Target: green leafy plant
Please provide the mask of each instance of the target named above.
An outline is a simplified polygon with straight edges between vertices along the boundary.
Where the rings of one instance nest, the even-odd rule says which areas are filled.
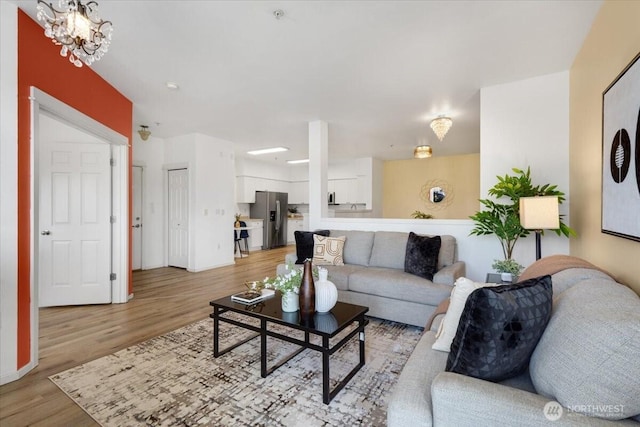
[[[432,219],[435,217],[431,214],[422,212],[418,210],[415,210],[411,215],[412,218],[419,219]]]
[[[496,235],[501,244],[505,260],[511,260],[514,247],[519,238],[528,236],[531,232],[521,226],[519,216],[519,201],[520,197],[544,196],[557,196],[560,204],[565,200],[564,193],[558,190],[556,185],[549,184],[534,186],[531,181],[530,167],[525,171],[517,168],[513,168],[514,175],[497,176],[498,181],[492,188],[488,190],[488,194],[498,199],[508,198],[510,202],[502,203],[489,199],[480,199],[484,209],[469,217],[475,222],[475,226],[469,234],[474,235]],[[560,215],[560,227],[555,232],[559,235],[563,235],[567,237],[576,235],[575,231],[566,225],[563,221],[563,215]]]
[[[266,277],[262,282],[263,288],[279,290],[282,293],[293,292],[298,293],[302,278],[303,270],[301,267],[297,266],[290,262],[286,264],[288,272],[285,274],[276,276],[272,278]],[[318,266],[313,266],[312,270],[312,274],[315,280],[317,280],[319,276]]]
[[[518,276],[522,271],[525,268],[513,259],[507,259],[505,260],[497,260],[492,264],[492,268],[499,273],[510,273],[514,276]]]

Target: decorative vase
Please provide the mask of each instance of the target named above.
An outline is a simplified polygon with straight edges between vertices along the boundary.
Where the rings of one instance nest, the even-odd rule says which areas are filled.
[[[317,312],[322,313],[329,312],[336,304],[338,297],[338,292],[335,284],[327,280],[328,274],[328,269],[320,267],[319,270],[319,280],[314,284],[315,288],[315,305]]]
[[[511,282],[512,280],[512,273],[507,273],[503,272],[502,274],[501,272],[501,280],[504,282]]]
[[[315,290],[312,272],[312,263],[310,259],[306,259],[304,263],[304,268],[299,293],[299,304],[301,317],[306,317],[315,313]]]
[[[282,294],[282,301],[281,303],[283,312],[296,312],[299,308],[299,304],[298,295],[294,292],[286,292]]]
[[[239,220],[236,220],[234,224],[235,229],[236,228],[240,228],[241,225]]]

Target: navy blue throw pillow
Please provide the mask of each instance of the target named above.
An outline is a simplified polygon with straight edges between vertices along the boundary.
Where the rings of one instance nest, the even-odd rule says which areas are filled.
[[[467,299],[447,361],[445,370],[490,381],[499,381],[516,376],[524,371],[529,363],[530,357],[546,327],[551,315],[552,305],[552,276],[546,275],[515,284],[480,288],[472,292]]]
[[[326,237],[330,235],[330,230],[317,230],[312,232],[310,231],[295,231],[294,236],[296,243],[296,251],[297,257],[296,264],[303,264],[306,258],[313,258],[314,241],[313,236],[315,234],[321,235]]]
[[[406,249],[404,271],[424,278],[429,280],[433,280],[433,276],[437,272],[438,258],[441,245],[441,240],[440,236],[420,236],[410,231],[407,242]]]

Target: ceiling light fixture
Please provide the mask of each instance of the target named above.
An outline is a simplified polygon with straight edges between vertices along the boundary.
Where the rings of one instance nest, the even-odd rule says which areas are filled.
[[[148,129],[148,126],[146,125],[141,125],[139,130],[138,131],[138,132],[140,136],[143,141],[147,141],[151,133]]]
[[[299,160],[288,160],[287,163],[290,164],[298,164],[309,163],[309,159],[301,159]]]
[[[445,136],[449,130],[452,126],[452,119],[443,115],[441,115],[431,121],[430,126],[440,141],[442,141]]]
[[[285,12],[281,9],[276,9],[278,10],[274,10],[273,13],[274,17],[279,20],[285,16]]]
[[[247,154],[254,155],[258,155],[274,153],[279,152],[288,151],[288,148],[282,147],[274,147],[272,148],[262,149],[250,151],[247,152]]]
[[[173,82],[166,82],[166,87],[171,90],[177,90],[179,89],[179,85],[177,83]]]
[[[432,150],[431,146],[427,145],[420,145],[415,147],[414,152],[414,158],[418,159],[422,159],[431,157],[432,155]]]
[[[79,0],[58,0],[58,6],[61,10],[55,9],[51,3],[47,3],[42,0],[38,0],[37,11],[37,19],[44,22],[45,26],[44,35],[52,39],[54,44],[61,46],[60,55],[66,57],[69,53],[69,61],[77,67],[82,67],[83,62],[89,66],[95,61],[99,60],[107,51],[112,37],[112,23],[101,19],[98,14],[98,2],[90,1],[85,5]]]

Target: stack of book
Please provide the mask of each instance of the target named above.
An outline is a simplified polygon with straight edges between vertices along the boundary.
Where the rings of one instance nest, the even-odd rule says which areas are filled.
[[[238,293],[231,296],[231,300],[244,304],[253,304],[273,296],[275,292],[273,290],[265,289],[261,291],[251,290]]]

